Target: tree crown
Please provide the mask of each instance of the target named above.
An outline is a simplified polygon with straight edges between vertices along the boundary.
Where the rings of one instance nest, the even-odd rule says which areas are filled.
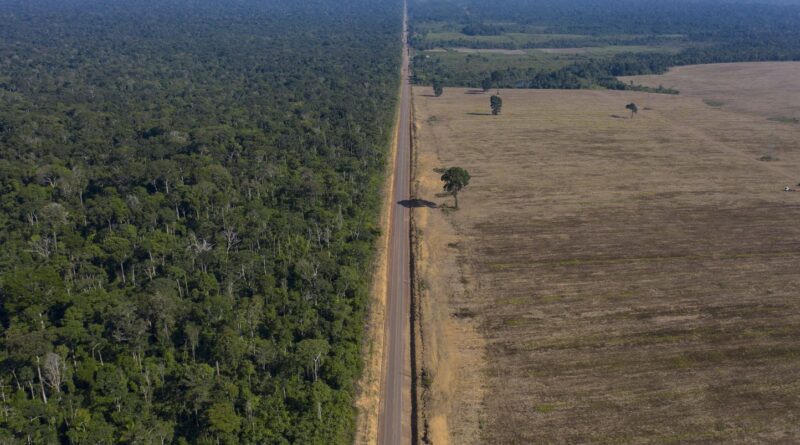
[[[441,177],[441,179],[444,183],[444,190],[453,193],[457,193],[469,184],[471,176],[466,170],[460,167],[452,167],[447,169]]]
[[[490,99],[490,105],[492,110],[492,114],[496,115],[500,114],[502,107],[503,103],[501,97],[497,95],[492,95]]]

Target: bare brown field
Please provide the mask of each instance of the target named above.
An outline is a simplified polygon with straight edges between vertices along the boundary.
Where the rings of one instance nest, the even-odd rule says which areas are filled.
[[[705,104],[703,98],[609,91],[503,90],[504,108],[502,116],[487,116],[489,97],[451,88],[440,98],[427,97],[425,88],[414,90],[417,131],[417,198],[450,206],[453,198],[442,196],[436,167],[460,165],[472,172],[472,184],[459,196],[460,211],[424,206],[413,210],[420,234],[421,320],[429,437],[433,444],[800,444],[800,193],[782,192],[783,187],[800,182],[800,128]],[[643,110],[631,120],[623,106],[633,100]],[[776,161],[759,161],[768,150]]]
[[[800,119],[800,80],[800,62],[758,62],[699,65],[687,66],[674,68],[664,75],[633,76],[620,78],[620,80],[653,87],[662,86],[679,90],[683,96],[694,97],[703,99],[712,106],[717,106],[727,109],[780,120]]]

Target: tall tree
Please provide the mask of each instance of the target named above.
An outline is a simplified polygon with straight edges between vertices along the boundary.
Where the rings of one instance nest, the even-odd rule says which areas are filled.
[[[503,103],[502,98],[498,95],[492,95],[490,99],[490,105],[492,112],[493,115],[497,115],[501,114]]]
[[[444,182],[443,189],[453,195],[455,200],[455,208],[458,209],[458,193],[469,184],[471,176],[466,170],[460,167],[453,167],[446,169],[440,179]]]
[[[637,113],[638,115],[638,106],[634,103],[630,103],[626,105],[626,109],[630,111],[631,111],[631,118],[632,120]]]
[[[440,97],[443,93],[443,86],[440,80],[438,79],[434,79],[433,82],[433,86],[432,84],[434,94],[436,97]]]

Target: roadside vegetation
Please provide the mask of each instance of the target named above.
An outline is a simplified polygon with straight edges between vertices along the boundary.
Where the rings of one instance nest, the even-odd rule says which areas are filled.
[[[501,2],[482,0],[416,0],[411,4],[414,75],[415,83],[426,84],[431,77],[439,78],[447,86],[480,87],[482,81],[494,72],[501,72],[503,79],[498,86],[504,88],[594,88],[627,89],[672,93],[676,91],[657,87],[643,87],[616,80],[617,76],[663,73],[672,66],[726,62],[800,60],[800,5],[774,5],[721,2],[712,0],[701,2],[671,2],[616,0],[599,3],[591,0],[539,1],[512,0]]]
[[[374,241],[381,234],[376,225],[379,192],[396,100],[400,55],[401,3],[364,0],[248,1],[7,1],[0,2],[0,330],[0,444],[350,444],[354,433],[354,384],[361,367],[361,344]]]

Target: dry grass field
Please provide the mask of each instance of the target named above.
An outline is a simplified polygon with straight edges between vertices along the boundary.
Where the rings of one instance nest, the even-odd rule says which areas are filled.
[[[452,206],[452,198],[443,196],[435,167],[462,166],[472,173],[472,182],[459,198],[460,210],[422,207],[413,210],[420,235],[421,303],[427,415],[433,444],[800,444],[800,192],[781,191],[800,182],[800,125],[769,121],[768,105],[754,103],[758,97],[740,98],[734,83],[717,100],[750,102],[747,112],[707,105],[701,97],[603,91],[503,90],[503,115],[487,116],[489,96],[450,88],[440,98],[428,97],[428,88],[416,89],[417,155],[417,198]],[[800,104],[800,76],[784,76],[783,86]],[[639,115],[631,120],[624,107],[630,101],[640,105]]]
[[[778,120],[785,119],[800,119],[800,62],[758,62],[754,63],[736,63],[687,66],[674,68],[664,75],[633,76],[620,78],[625,82],[632,81],[637,84],[655,87],[662,86],[679,90],[682,96],[702,98],[707,104],[735,111],[753,114]]]

